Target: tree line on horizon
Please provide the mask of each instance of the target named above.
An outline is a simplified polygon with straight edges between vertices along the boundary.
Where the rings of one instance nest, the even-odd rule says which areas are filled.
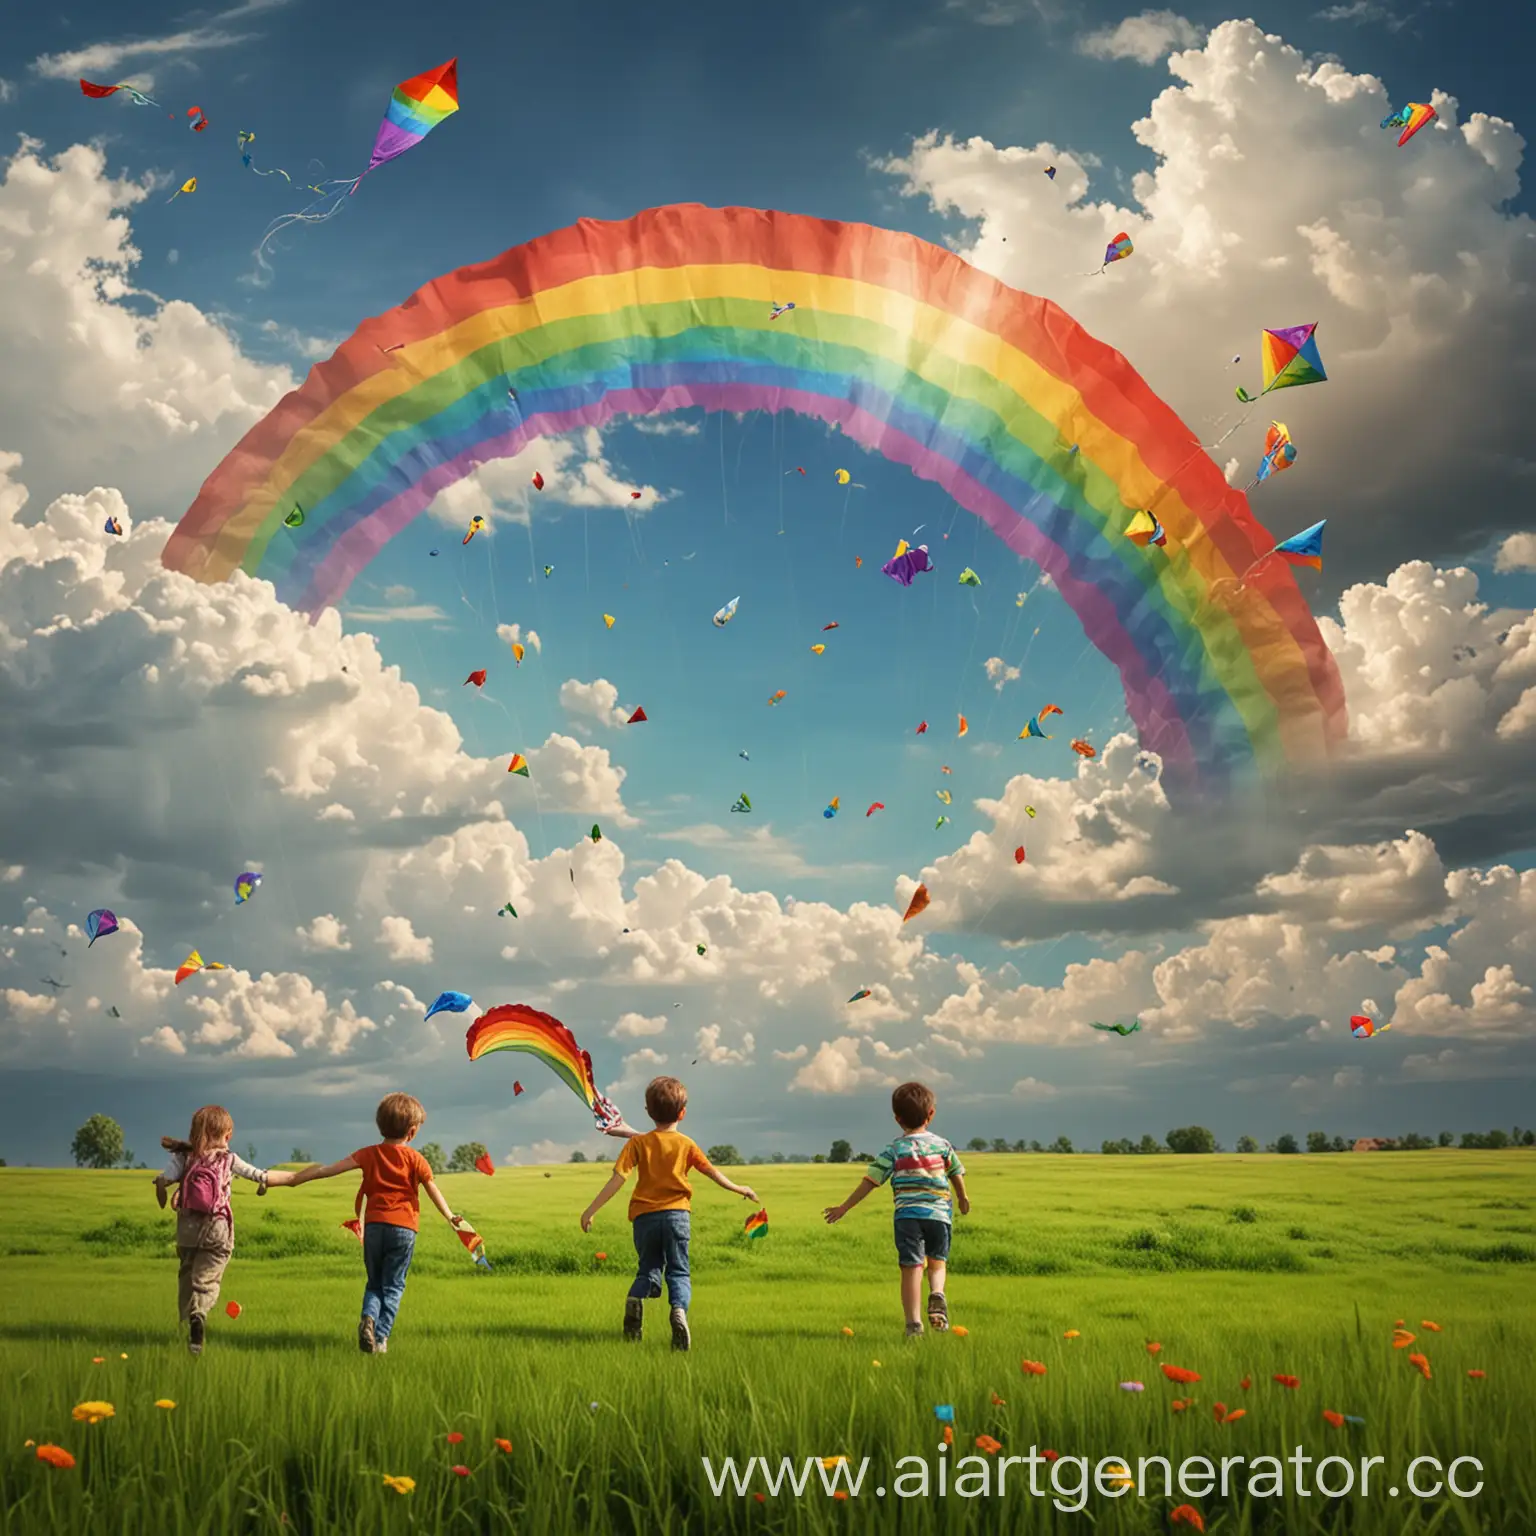
[[[1433,1137],[1417,1133],[1391,1138],[1367,1138],[1378,1151],[1411,1151],[1437,1149],[1484,1150],[1536,1147],[1536,1130],[1514,1127],[1507,1131],[1497,1128],[1484,1132],[1442,1132]],[[106,1114],[94,1114],[75,1132],[70,1151],[77,1166],[93,1169],[148,1167],[127,1148],[123,1127]],[[1212,1154],[1226,1151],[1210,1129],[1196,1125],[1169,1130],[1161,1143],[1148,1132],[1135,1142],[1127,1138],[1102,1141],[1098,1155]],[[826,1153],[777,1153],[745,1156],[731,1143],[708,1146],[705,1153],[715,1166],[869,1163],[873,1154],[854,1151],[853,1142],[839,1137]],[[1352,1151],[1356,1140],[1318,1130],[1306,1133],[1304,1143],[1288,1132],[1262,1147],[1252,1136],[1239,1136],[1233,1149],[1237,1154],[1326,1154]],[[964,1148],[972,1153],[1076,1155],[1079,1150],[1062,1134],[1047,1146],[1038,1140],[972,1137]],[[484,1144],[476,1141],[457,1144],[450,1155],[434,1140],[418,1148],[434,1173],[474,1171],[477,1161],[489,1154]],[[578,1149],[570,1154],[571,1163],[605,1162],[608,1154],[588,1155]],[[297,1164],[317,1161],[308,1150],[295,1146],[286,1160]],[[253,1164],[259,1161],[256,1148],[248,1143],[243,1154]]]

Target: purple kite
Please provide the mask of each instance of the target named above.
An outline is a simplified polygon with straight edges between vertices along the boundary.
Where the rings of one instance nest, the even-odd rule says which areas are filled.
[[[85,929],[89,939],[88,948],[93,944],[97,938],[107,936],[118,931],[119,927],[118,921],[114,913],[107,909],[97,909],[89,913],[86,920]]]
[[[882,566],[883,573],[903,586],[910,586],[916,573],[933,571],[927,546],[909,548],[903,540],[898,546],[896,554]]]

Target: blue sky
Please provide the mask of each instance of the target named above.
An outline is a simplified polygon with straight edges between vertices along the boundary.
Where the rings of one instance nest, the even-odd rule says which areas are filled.
[[[719,7],[433,8],[250,0],[236,9],[149,16],[106,5],[8,18],[0,124],[57,152],[96,139],[110,174],[158,184],[131,212],[136,311],[162,325],[167,303],[189,305],[229,331],[242,369],[303,368],[429,279],[584,216],[612,219],[673,200],[779,207],[955,240],[1011,280],[1050,293],[1131,358],[1185,412],[1218,411],[1231,340],[1279,318],[1250,303],[1207,317],[1171,268],[1112,273],[1101,295],[1068,278],[1079,253],[1054,230],[1034,253],[1001,169],[964,142],[1053,147],[1109,206],[1153,208],[1134,179],[1180,155],[1166,128],[1156,153],[1131,128],[1170,81],[1163,64],[1092,43],[1127,18],[1124,6],[1036,0],[778,8],[769,23]],[[947,497],[809,422],[687,416],[666,436],[616,424],[600,447],[614,478],[661,493],[647,513],[528,497],[532,523],[507,517],[466,548],[450,517],[420,519],[363,574],[342,609],[429,706],[449,713],[471,758],[503,758],[564,732],[622,766],[624,818],[551,808],[532,782],[493,786],[536,861],[572,847],[595,818],[623,848],[625,893],[669,859],[785,900],[892,907],[896,881],[1004,825],[977,802],[1036,794],[1013,776],[1078,783],[1070,736],[1104,745],[1127,726],[1118,680],[1059,597]],[[982,874],[968,873],[968,903],[918,967],[906,1019],[953,1017],[972,965],[984,991],[1045,1017],[1057,1004],[1016,995],[1021,984],[1058,992],[1074,962],[1124,967],[1096,1005],[1176,1006],[1127,956],[1177,959],[1217,924],[1274,909],[1252,893],[1299,857],[1286,829],[1309,815],[1329,846],[1361,845],[1428,827],[1447,863],[1529,865],[1530,817],[1500,781],[1482,818],[1380,789],[1332,790],[1225,822],[1227,841],[1253,844],[1252,870],[1228,850],[1206,896],[1171,903],[1163,919],[1073,918],[1070,865],[1048,873],[1057,895],[1010,931]],[[1373,1130],[1398,1128],[1396,1117],[1515,1107],[1502,1040],[1426,1029],[1422,1069],[1354,1078],[1358,1055],[1319,1068],[1305,1029],[1338,1010],[1333,994],[1299,999],[1263,1048],[1242,1025],[1210,1061],[1176,1053],[1172,1013],[1155,1089],[1120,1057],[1108,1078],[1082,1051],[1053,1073],[1035,1051],[1043,1023],[1003,1041],[968,1015],[957,1031],[978,1052],[952,1092],[981,1095],[994,1065],[1082,1142],[1195,1116],[1223,1091],[1251,1095],[1224,1134],[1299,1129],[1306,1113]],[[1347,582],[1381,583],[1412,559],[1473,558],[1483,602],[1530,609],[1530,571],[1492,555],[1520,514],[1492,490],[1471,495],[1485,521],[1443,515],[1458,453],[1372,415],[1361,359],[1392,330],[1390,301],[1358,300],[1334,280],[1325,325],[1359,319],[1327,397],[1296,400],[1303,464],[1255,505],[1261,519],[1287,532],[1352,497],[1337,568],[1301,584],[1329,612]],[[1482,6],[1476,29],[1454,7],[1365,1],[1328,8],[1273,4],[1255,19],[1309,59],[1382,78],[1394,104],[1440,89],[1472,111],[1519,122],[1531,64],[1513,5]],[[129,463],[80,465],[41,446],[58,422],[97,409],[75,390],[46,400],[0,447],[20,452],[35,514],[63,493],[122,484],[136,519],[175,519],[238,433],[235,412],[168,443],[163,473]],[[267,220],[301,205],[282,181],[242,170],[234,135],[254,130],[257,164],[338,177],[361,170],[393,84],[457,54],[462,110],[416,149],[369,178],[335,221],[283,234],[260,267],[251,252]],[[759,1059],[783,1045],[784,1137],[815,1145],[834,1121],[874,1137],[885,1117],[867,1050],[858,1104],[790,1075],[848,1026],[807,1006],[756,1027]],[[304,832],[233,788],[228,819],[242,857],[268,870],[274,968],[299,961],[275,948],[307,924]],[[1168,880],[1169,865],[1096,863],[1109,845],[1136,841],[1083,782],[1077,828],[1085,881]],[[1278,176],[1311,177],[1308,122],[1275,122],[1275,163],[1255,165],[1246,200],[1215,211],[1215,228],[1242,232]],[[1437,910],[1372,919],[1409,978],[1468,916]],[[616,729],[562,707],[561,683],[603,678],[650,722]],[[87,897],[78,866],[48,872],[15,852],[15,891],[52,911]],[[418,993],[513,986],[484,940],[478,981],[402,960],[401,983]],[[919,526],[939,568],[905,591],[880,576],[879,563]],[[1511,241],[1530,203],[1519,183],[1477,194],[1490,241]],[[72,73],[103,81],[149,77],[162,111],[82,98]],[[1455,204],[1465,167],[1421,196],[1412,217],[1478,238]],[[31,1124],[56,1151],[69,1079],[44,1068]],[[1151,21],[1195,49],[1230,10],[1196,3]],[[192,910],[144,938],[145,964],[173,967],[197,925]],[[828,987],[841,995],[881,981],[852,940]],[[570,1141],[569,1116],[549,1105],[504,1139]],[[1054,742],[1017,742],[1023,722],[1046,701],[1067,709]],[[1343,220],[1360,199],[1319,177],[1307,214]],[[282,1138],[280,1076],[250,1091],[257,1123]],[[362,983],[311,949],[310,972],[338,998]],[[542,638],[519,669],[495,630],[514,621]],[[1405,495],[1366,466],[1426,455]],[[688,1011],[700,1027],[730,1006],[727,978]],[[1475,394],[1471,362],[1447,364],[1436,388]],[[1324,1085],[1294,1108],[1263,1103],[1289,1081]],[[1272,278],[1270,305],[1315,301],[1283,273]],[[1446,321],[1447,345],[1480,356],[1475,325]],[[951,163],[912,145],[929,133],[961,142]],[[975,1109],[976,1129],[1002,1135],[1012,1109]],[[1380,156],[1372,118],[1344,154]],[[997,690],[983,668],[994,656],[1023,674]],[[219,1067],[187,1060],[176,1065],[219,1092]],[[1191,351],[1222,353],[1193,379],[1178,372]],[[614,1077],[625,1047],[602,1041],[593,1051]],[[1487,358],[1475,388],[1498,394],[1499,359]],[[737,619],[716,631],[709,615],[739,593]],[[908,1071],[932,1060],[897,1028]],[[153,1055],[137,1052],[113,1083],[135,1081]],[[211,126],[194,136],[182,114],[196,102]],[[763,1097],[736,1073],[729,1102]],[[491,673],[483,694],[461,684],[479,666]],[[210,398],[229,385],[215,368],[201,377]],[[1074,234],[1091,268],[1099,235]],[[1454,269],[1454,250],[1412,255]],[[1374,253],[1354,243],[1362,283]],[[753,818],[728,812],[745,790]],[[1387,716],[1362,694],[1361,719]],[[1441,1050],[1470,1052],[1453,1073]],[[193,174],[197,193],[166,201]]]

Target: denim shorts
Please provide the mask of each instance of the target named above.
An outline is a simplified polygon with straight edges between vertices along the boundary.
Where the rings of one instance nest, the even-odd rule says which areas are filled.
[[[895,1221],[895,1240],[900,1268],[921,1267],[928,1260],[947,1261],[951,1240],[951,1226],[948,1222],[935,1219],[897,1217]]]

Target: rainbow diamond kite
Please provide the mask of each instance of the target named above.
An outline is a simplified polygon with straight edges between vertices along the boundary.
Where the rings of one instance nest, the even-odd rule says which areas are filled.
[[[455,59],[403,82],[396,87],[385,116],[378,130],[369,165],[369,171],[411,149],[446,118],[459,110]]]
[[[1319,356],[1315,336],[1317,322],[1277,329],[1265,329],[1262,339],[1263,359],[1263,385],[1261,396],[1275,389],[1326,381],[1327,376]],[[1250,404],[1259,397],[1250,396],[1242,386],[1236,389],[1237,399]]]

